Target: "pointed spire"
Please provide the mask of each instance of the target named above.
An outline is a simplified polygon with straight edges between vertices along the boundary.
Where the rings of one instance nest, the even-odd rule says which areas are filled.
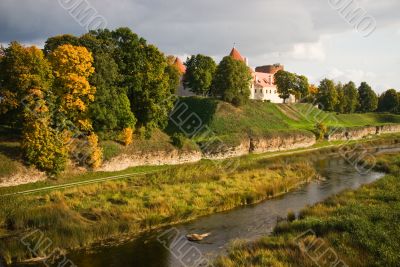
[[[245,60],[240,53],[234,46],[230,54],[231,57],[237,60],[245,62]]]

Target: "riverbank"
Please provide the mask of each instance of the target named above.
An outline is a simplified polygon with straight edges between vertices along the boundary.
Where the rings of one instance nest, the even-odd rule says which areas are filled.
[[[182,165],[171,168],[159,169],[157,172],[128,177],[118,180],[50,191],[37,192],[31,195],[10,196],[2,199],[1,205],[1,236],[0,251],[9,262],[43,256],[45,251],[38,252],[39,255],[32,255],[19,240],[24,234],[36,229],[43,231],[45,237],[51,239],[54,246],[65,251],[89,246],[94,243],[126,235],[134,235],[143,231],[189,220],[205,215],[259,202],[265,199],[277,196],[310,181],[318,176],[311,163],[313,156],[339,151],[341,145],[337,142],[337,147],[330,145],[322,149],[305,152],[300,150],[293,156],[277,154],[252,155],[227,161],[203,161],[199,163]],[[370,140],[364,140],[365,145],[390,144],[398,142],[398,137],[392,135]],[[234,171],[222,173],[220,167],[227,163],[233,164]]]
[[[219,267],[248,266],[313,266],[317,265],[324,266],[397,266],[400,261],[398,250],[400,243],[398,239],[400,232],[398,225],[398,219],[400,215],[400,155],[396,154],[378,156],[375,168],[380,171],[385,171],[389,174],[373,184],[367,185],[358,190],[344,192],[321,203],[303,210],[297,217],[293,214],[288,215],[288,222],[281,223],[276,227],[272,236],[266,237],[254,242],[237,241],[229,251],[227,256],[222,256],[217,260],[215,265]]]
[[[253,101],[239,108],[215,99],[194,97],[180,99],[177,103],[175,112],[172,113],[166,130],[156,129],[148,139],[136,134],[131,145],[125,146],[118,142],[106,138],[112,138],[103,132],[98,134],[104,137],[101,141],[104,157],[103,165],[98,169],[93,171],[99,173],[121,171],[134,167],[148,166],[178,165],[198,162],[205,159],[218,160],[238,157],[251,154],[260,154],[315,147],[322,143],[315,138],[315,127],[317,122],[321,122],[330,129],[330,141],[340,141],[357,140],[381,134],[400,132],[400,115],[381,113],[351,114],[340,114],[324,112],[309,104],[301,104],[283,105]],[[0,187],[5,187],[44,181],[49,177],[27,165],[22,155],[22,151],[14,133],[8,127],[0,127]],[[81,174],[93,175],[91,171],[70,161],[67,168],[58,179],[64,181],[64,177],[73,178]],[[181,144],[177,145],[172,139],[178,134],[181,138]]]

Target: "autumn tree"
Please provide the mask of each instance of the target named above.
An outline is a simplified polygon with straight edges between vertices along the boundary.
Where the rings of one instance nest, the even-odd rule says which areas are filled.
[[[194,55],[187,59],[185,63],[186,67],[187,67],[186,72],[184,76],[184,86],[194,93],[198,95],[206,96],[210,91],[213,79],[217,66],[214,60],[210,57],[199,54],[198,55]]]
[[[398,94],[395,89],[390,89],[381,94],[383,95],[379,96],[379,101],[378,110],[381,112],[398,112],[399,110],[399,105],[400,103]]]
[[[332,80],[326,79],[325,79],[320,82],[320,84],[318,88],[318,93],[317,98],[320,106],[323,110],[328,111],[334,111],[338,101],[338,94],[336,89],[335,84]]]
[[[89,111],[89,116],[93,123],[94,130],[104,132],[120,131],[128,127],[133,129],[137,121],[131,110],[126,88],[119,86],[121,79],[118,67],[113,57],[114,50],[115,48],[110,40],[104,40],[96,37],[96,32],[84,34],[81,38],[70,35],[62,35],[49,38],[46,42],[45,51],[50,53],[61,45],[68,44],[85,47],[93,54],[93,65],[95,72],[90,76],[89,81],[90,85],[96,88],[95,101],[90,104]]]
[[[224,101],[229,102],[235,105],[235,106],[239,106],[245,103],[249,100],[250,92],[250,86],[252,78],[250,70],[243,61],[236,60],[229,56],[227,56],[221,61],[217,68],[213,82],[212,89],[212,93],[214,96],[221,97]]]
[[[359,88],[358,87],[359,99],[359,104],[360,102],[359,111],[362,112],[371,112],[375,111],[378,107],[378,98],[376,94],[372,89],[366,82],[362,82]]]
[[[5,95],[12,97],[2,104],[6,105],[6,111],[14,110],[20,113],[20,117],[22,124],[22,140],[21,145],[25,157],[28,163],[34,165],[39,169],[45,171],[50,174],[59,174],[65,167],[67,156],[67,151],[64,146],[62,134],[52,127],[52,112],[51,107],[52,103],[51,90],[53,78],[50,65],[44,56],[42,51],[34,47],[26,48],[14,42],[6,49],[2,62],[6,75],[2,79],[2,84],[1,92],[11,92]]]
[[[55,78],[54,87],[54,91],[57,98],[57,114],[56,119],[59,128],[70,133],[72,137],[77,134],[82,138],[87,139],[88,151],[87,157],[83,157],[83,163],[87,163],[94,168],[99,167],[101,163],[101,151],[98,146],[97,136],[93,132],[93,127],[88,115],[89,113],[89,104],[94,101],[96,88],[90,85],[88,80],[94,71],[92,54],[84,47],[75,46],[67,44],[57,47],[50,55],[50,61],[52,65],[53,73]],[[81,151],[70,151],[73,153],[81,153]]]

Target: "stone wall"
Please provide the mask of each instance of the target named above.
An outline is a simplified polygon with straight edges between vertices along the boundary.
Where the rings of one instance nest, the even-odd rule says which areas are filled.
[[[202,159],[202,153],[199,151],[183,151],[174,150],[170,151],[159,151],[142,153],[131,155],[123,154],[111,159],[110,161],[105,162],[99,171],[107,171],[107,172],[124,170],[130,167],[150,165],[175,165],[187,163],[191,163],[199,161]]]
[[[261,138],[253,138],[251,141],[251,147],[250,152],[255,153],[262,153],[279,151],[290,150],[309,147],[315,144],[316,140],[315,136],[311,134],[293,133],[292,135],[286,136],[265,137]]]
[[[354,128],[347,129],[345,128],[341,128],[331,134],[328,138],[329,141],[346,140],[357,140],[371,136],[388,133],[395,133],[400,132],[400,125],[386,125],[382,126],[370,126]]]

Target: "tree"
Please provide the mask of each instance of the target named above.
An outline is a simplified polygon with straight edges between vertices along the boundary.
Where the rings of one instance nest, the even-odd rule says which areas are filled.
[[[46,43],[45,48],[46,53],[50,53],[61,45],[68,44],[76,46],[85,46],[92,54],[94,59],[93,64],[95,71],[89,79],[90,85],[96,88],[95,101],[90,104],[90,110],[89,114],[95,130],[104,132],[115,131],[120,131],[127,127],[132,128],[136,125],[136,119],[131,110],[129,99],[127,97],[127,89],[117,85],[121,80],[118,67],[113,57],[115,47],[110,40],[104,40],[96,37],[96,32],[85,34],[79,38],[71,35],[63,35],[49,38]],[[107,29],[102,31],[110,33]]]
[[[45,58],[42,51],[34,47],[25,48],[19,44],[14,42],[6,50],[2,61],[6,76],[2,80],[2,93],[9,92],[8,96],[13,98],[2,104],[8,105],[7,110],[11,109],[17,112],[22,123],[22,136],[21,145],[25,158],[29,164],[36,166],[37,168],[50,174],[59,174],[65,167],[67,156],[67,152],[63,144],[63,137],[61,133],[52,128],[51,94],[51,90],[53,78],[49,62]],[[13,105],[9,105],[12,101]]]
[[[212,95],[220,97],[225,101],[230,102],[236,106],[240,106],[248,101],[250,94],[250,83],[252,79],[251,73],[249,69],[243,61],[236,60],[229,56],[227,56],[221,61],[217,68],[213,82],[212,89]]]
[[[286,99],[288,99],[293,92],[296,87],[297,78],[295,74],[283,70],[279,70],[275,75],[275,83],[277,87],[277,90],[279,94],[279,97],[282,98],[284,103],[286,103]]]
[[[295,95],[297,100],[303,99],[304,97],[308,96],[309,92],[309,85],[308,78],[303,75],[294,75],[296,76],[296,80],[294,88],[294,95]]]
[[[60,46],[63,45],[68,44],[76,46],[79,46],[80,44],[79,38],[75,36],[68,34],[63,34],[65,35],[60,35],[48,38],[46,42],[43,51],[44,49],[45,54],[48,55]]]
[[[210,57],[199,54],[198,55],[194,55],[187,59],[185,63],[186,67],[187,67],[186,72],[184,76],[184,86],[194,93],[198,95],[206,96],[210,91],[213,79],[217,66],[213,59]]]
[[[378,110],[382,112],[398,112],[399,108],[399,103],[400,105],[398,94],[395,89],[389,89],[380,96],[379,101]]]
[[[334,111],[338,101],[338,94],[336,89],[335,84],[332,80],[327,79],[323,79],[320,83],[318,90],[319,91],[317,97],[320,106],[323,110],[328,111]]]
[[[122,88],[117,86],[120,76],[118,72],[118,67],[110,54],[103,53],[99,53],[94,55],[94,66],[96,71],[94,73],[90,78],[90,84],[96,87],[95,101],[91,103],[89,111],[90,117],[93,122],[93,126],[96,131],[119,131],[125,128],[134,128],[137,121],[131,110],[130,103],[127,95],[126,88]]]
[[[81,146],[76,151],[74,146],[71,152],[76,155],[83,154],[87,156],[79,158],[81,164],[87,164],[94,168],[100,167],[102,155],[101,149],[98,146],[98,138],[93,132],[92,124],[89,118],[89,104],[94,101],[96,89],[90,85],[88,79],[94,72],[92,54],[84,47],[75,46],[67,44],[57,47],[50,55],[50,62],[51,62],[55,79],[55,94],[57,98],[57,115],[56,117],[57,125],[63,132],[71,137],[78,135],[82,138],[86,139],[84,142],[87,146],[84,152]],[[67,125],[71,123],[73,127]]]
[[[359,105],[359,96],[358,91],[354,83],[355,82],[350,81],[349,83],[345,84],[343,88],[344,98],[344,113],[353,113],[358,109]]]
[[[79,47],[67,44],[68,45],[62,45],[55,49],[50,55],[50,60],[55,78],[55,89],[54,91],[57,96],[59,101],[58,106],[58,112],[73,123],[80,131],[92,131],[92,126],[88,118],[88,112],[89,104],[94,101],[94,96],[97,88],[90,86],[88,79],[94,72],[92,55],[85,47]]]
[[[360,104],[359,109],[360,112],[372,112],[376,110],[378,106],[378,98],[376,94],[372,89],[366,82],[362,82],[359,88],[358,87],[359,96],[359,100]]]
[[[119,86],[127,88],[127,93],[130,103],[132,111],[137,119],[137,128],[145,127],[147,130],[147,136],[149,136],[153,128],[164,128],[168,121],[168,114],[172,110],[175,100],[174,93],[177,86],[176,82],[178,81],[173,71],[167,63],[165,56],[154,46],[148,45],[144,39],[139,37],[128,28],[120,28],[111,32],[107,30],[100,30],[96,32],[91,32],[96,38],[110,45],[114,49],[113,54],[114,59],[118,66],[121,79]]]
[[[336,84],[337,98],[337,102],[335,107],[335,111],[338,113],[344,113],[345,105],[344,87],[343,87],[342,83],[338,82],[340,83]]]
[[[283,70],[281,70],[276,73],[274,78],[280,98],[284,99],[284,103],[291,95],[295,95],[296,99],[299,100],[309,95],[309,83],[307,77],[293,73],[288,72]]]
[[[174,65],[169,62],[168,58],[167,57],[167,62],[168,64],[165,70],[165,74],[168,76],[170,93],[173,95],[176,95],[180,84],[181,78],[181,74],[178,69]]]

